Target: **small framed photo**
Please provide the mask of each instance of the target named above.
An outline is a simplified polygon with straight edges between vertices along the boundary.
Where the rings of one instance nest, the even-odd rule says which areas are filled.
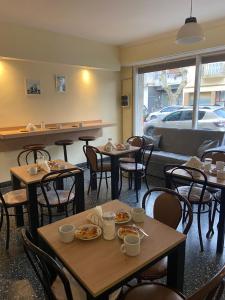
[[[64,75],[57,75],[55,76],[56,86],[56,91],[60,93],[65,93],[66,91],[66,79]]]
[[[41,91],[40,80],[26,79],[26,94],[29,95],[40,95],[41,93]]]

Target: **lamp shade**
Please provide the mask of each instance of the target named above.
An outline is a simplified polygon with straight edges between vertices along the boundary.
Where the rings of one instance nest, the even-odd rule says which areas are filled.
[[[185,20],[185,24],[181,27],[177,34],[176,43],[179,44],[190,44],[195,43],[201,41],[205,39],[204,33],[201,27],[197,22],[197,19],[194,17],[190,17]]]

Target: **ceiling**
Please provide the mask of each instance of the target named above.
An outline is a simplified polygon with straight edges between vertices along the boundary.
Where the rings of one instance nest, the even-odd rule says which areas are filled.
[[[4,22],[10,22],[31,27],[72,35],[113,45],[121,45],[138,41],[166,32],[176,30],[184,23],[184,19],[189,15],[190,5],[190,0],[35,0],[0,0],[0,20]],[[193,15],[197,17],[199,23],[202,23],[224,18],[225,19],[225,0],[193,0]]]

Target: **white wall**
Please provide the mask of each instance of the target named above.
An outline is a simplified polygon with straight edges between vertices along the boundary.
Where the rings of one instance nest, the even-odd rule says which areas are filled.
[[[116,126],[103,129],[103,137],[97,139],[94,143],[95,145],[105,143],[108,137],[112,137],[114,141],[120,141],[121,138],[120,133],[121,129],[120,122],[120,72],[91,69],[85,69],[75,66],[52,63],[31,62],[11,60],[0,60],[0,101],[1,105],[0,114],[0,127],[24,125],[30,122],[38,124],[42,121],[48,123],[100,119],[114,122],[118,125]],[[16,159],[18,151],[0,152],[0,183],[9,179],[9,168],[16,165]],[[75,142],[73,146],[68,147],[68,152],[69,160],[73,163],[77,163],[85,161],[82,151],[83,142]],[[25,95],[25,78],[36,79],[40,79],[41,82],[42,94],[29,96]],[[61,74],[66,76],[67,84],[67,91],[65,94],[56,92],[55,87],[55,74]],[[63,158],[62,147],[53,146],[46,148],[51,152],[53,159],[58,158]]]

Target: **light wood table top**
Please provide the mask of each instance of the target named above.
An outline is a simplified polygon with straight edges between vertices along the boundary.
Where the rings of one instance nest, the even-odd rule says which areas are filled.
[[[28,132],[25,127],[22,126],[18,127],[0,128],[0,140],[3,139],[3,140],[19,138],[38,136],[49,135],[61,133],[67,133],[79,131],[84,131],[90,129],[109,127],[115,125],[114,123],[108,122],[104,122],[101,120],[94,120],[92,121],[88,121],[65,123],[46,124],[46,128],[42,129],[38,126],[37,125],[37,130]],[[80,126],[80,123],[82,123],[82,126]]]
[[[225,188],[225,180],[218,179],[216,175],[215,173],[215,175],[210,172],[204,172],[207,177],[207,184],[211,186],[214,186],[220,188]],[[180,169],[176,170],[172,173],[175,174],[177,176],[185,179],[186,178],[191,180],[191,176],[184,170]],[[201,177],[194,177],[194,179],[196,182],[200,182],[204,180],[203,176],[199,176]],[[173,168],[169,170],[167,170],[167,174],[169,174],[172,172]],[[216,168],[216,165],[212,164],[211,170],[212,168],[212,170]]]
[[[108,152],[109,151],[105,151],[104,146],[99,146],[97,147],[102,154],[109,156],[122,156],[128,154],[137,152],[140,148],[141,147],[138,147],[130,146],[129,150],[117,150],[113,149],[115,150]]]
[[[136,272],[146,266],[184,241],[186,236],[163,224],[153,219],[146,216],[145,221],[142,225],[143,229],[149,234],[148,238],[144,237],[141,243],[141,255],[134,257],[130,257],[120,252],[120,247],[122,242],[117,236],[114,240],[108,241],[104,240],[102,236],[97,239],[90,241],[83,241],[76,239],[69,244],[65,244],[60,241],[58,231],[58,227],[63,224],[73,224],[76,226],[87,223],[87,216],[91,213],[91,209],[86,211],[72,216],[37,229],[41,236],[53,250],[57,256],[74,277],[78,279],[89,292],[95,297],[101,294]],[[116,211],[120,209],[130,210],[131,208],[118,200],[114,200],[102,205],[103,211]]]
[[[40,171],[35,175],[30,175],[28,171],[29,167],[36,165],[34,164],[28,164],[30,165],[26,165],[13,167],[10,169],[11,174],[12,174],[18,178],[21,181],[26,184],[32,184],[30,183],[40,182],[43,176],[47,174],[48,173],[42,170]],[[66,169],[75,168],[75,166],[69,163],[62,160],[54,160],[57,162],[61,164],[64,164]],[[76,171],[79,172],[79,169]]]

